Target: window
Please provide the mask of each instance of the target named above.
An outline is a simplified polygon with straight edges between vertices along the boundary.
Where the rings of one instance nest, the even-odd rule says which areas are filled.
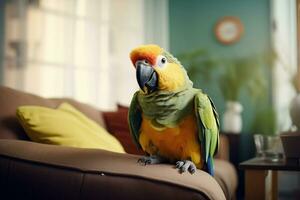
[[[58,97],[67,96],[103,109],[112,109],[119,103],[128,105],[133,94],[137,87],[134,69],[131,65],[129,58],[129,51],[136,46],[145,43],[159,43],[167,40],[167,11],[166,0],[152,3],[138,0],[41,0],[30,1],[16,0],[6,6],[6,28],[4,76],[5,85],[47,97]],[[160,14],[163,23],[148,23],[154,25],[150,27],[144,24],[152,20],[148,18],[152,11],[159,20]],[[149,40],[149,32],[157,30],[161,32],[158,39],[152,36]],[[156,12],[156,8],[163,9],[164,12]]]

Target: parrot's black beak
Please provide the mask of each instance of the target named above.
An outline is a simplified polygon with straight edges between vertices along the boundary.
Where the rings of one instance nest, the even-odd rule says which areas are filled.
[[[157,74],[151,65],[142,61],[137,61],[135,65],[136,67],[136,75],[139,86],[145,93],[151,93],[153,92],[157,89],[158,85],[158,78]]]

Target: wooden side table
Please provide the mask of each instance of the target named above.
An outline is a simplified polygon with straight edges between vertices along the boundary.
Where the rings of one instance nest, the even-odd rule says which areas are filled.
[[[239,168],[245,171],[245,200],[251,200],[255,199],[258,200],[269,199],[276,200],[278,195],[278,171],[300,171],[300,164],[293,162],[287,162],[284,160],[278,162],[274,162],[261,158],[254,158],[241,163],[240,162]]]

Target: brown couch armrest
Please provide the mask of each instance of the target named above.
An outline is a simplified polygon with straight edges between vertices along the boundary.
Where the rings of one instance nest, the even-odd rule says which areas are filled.
[[[229,161],[229,142],[228,137],[224,134],[220,134],[220,140],[219,149],[217,155],[214,157],[216,158]]]
[[[0,193],[9,196],[19,195],[30,198],[48,197],[54,199],[91,199],[101,198],[104,199],[168,199],[176,197],[176,199],[225,199],[224,193],[216,180],[205,172],[198,170],[193,176],[187,173],[183,174],[179,174],[172,166],[167,164],[142,166],[137,163],[138,157],[130,154],[121,154],[95,149],[85,149],[48,145],[24,141],[10,140],[0,140]]]

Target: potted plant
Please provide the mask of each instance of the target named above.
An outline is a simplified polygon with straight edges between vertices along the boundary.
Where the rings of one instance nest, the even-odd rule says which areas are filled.
[[[226,109],[222,119],[223,123],[223,127],[224,131],[234,133],[240,133],[242,128],[242,120],[241,115],[243,107],[239,101],[239,96],[242,88],[246,89],[250,97],[254,99],[258,97],[263,92],[266,87],[266,80],[262,68],[262,64],[258,58],[240,58],[238,59],[228,60],[223,61],[224,65],[224,71],[219,77],[218,82],[220,90],[226,102]]]
[[[243,108],[239,101],[239,98],[242,88],[246,89],[250,97],[255,100],[259,96],[265,91],[267,83],[262,65],[267,65],[272,66],[269,62],[273,60],[273,54],[264,54],[261,56],[253,56],[245,58],[225,59],[216,58],[203,49],[199,49],[178,55],[177,56],[181,62],[187,67],[189,75],[192,80],[197,80],[199,74],[203,80],[207,82],[211,81],[212,77],[212,74],[217,72],[217,82],[223,97],[226,102],[226,110],[223,116],[223,130],[227,132],[236,133],[240,133],[242,128],[242,122],[241,113]]]

